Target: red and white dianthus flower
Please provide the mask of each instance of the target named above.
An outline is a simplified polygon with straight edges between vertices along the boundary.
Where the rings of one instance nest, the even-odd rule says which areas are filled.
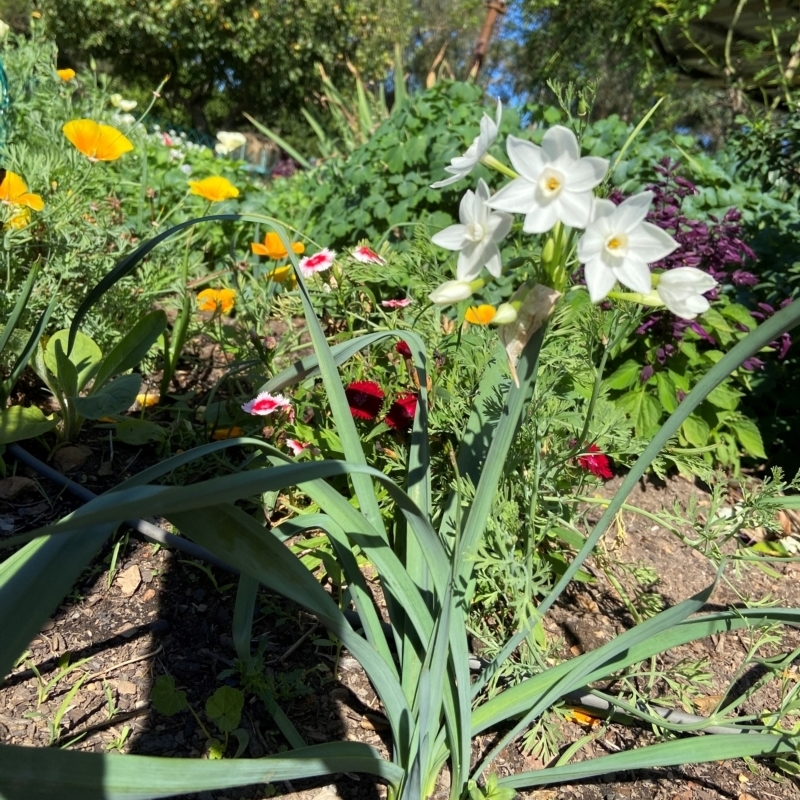
[[[242,405],[242,410],[252,415],[259,416],[267,416],[278,411],[287,410],[292,415],[291,401],[287,398],[279,394],[273,395],[268,392],[262,392],[255,398]]]
[[[381,301],[381,305],[386,308],[397,309],[404,308],[408,306],[412,303],[412,300],[408,298],[404,298],[402,299],[394,299]]]
[[[368,246],[358,246],[351,252],[354,259],[362,263],[382,265],[386,264],[385,259]]]
[[[302,258],[299,263],[299,270],[304,277],[308,278],[319,272],[325,271],[331,268],[334,262],[336,256],[336,252],[327,248],[324,248],[313,255]]]

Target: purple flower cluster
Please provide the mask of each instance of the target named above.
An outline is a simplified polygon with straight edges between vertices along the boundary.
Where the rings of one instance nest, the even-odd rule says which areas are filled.
[[[680,245],[674,252],[651,267],[658,270],[667,270],[679,267],[694,267],[709,273],[721,286],[726,284],[738,287],[753,287],[759,283],[758,277],[747,269],[747,264],[756,261],[756,255],[742,237],[741,214],[736,208],[730,208],[721,219],[710,214],[707,221],[691,220],[683,212],[682,207],[684,199],[699,192],[692,182],[677,174],[678,162],[665,158],[655,169],[660,176],[659,180],[647,187],[654,195],[652,207],[646,219],[669,233]],[[715,347],[717,342],[697,321],[680,319],[669,314],[657,312],[648,317],[636,331],[664,341],[655,351],[655,360],[662,365],[676,352],[676,347],[668,342],[682,339],[686,331],[690,329],[702,340]],[[773,344],[780,358],[784,358],[792,341],[787,333]],[[761,320],[774,313],[774,308],[760,302],[753,316]],[[751,370],[763,367],[763,362],[756,357],[744,362],[743,367]],[[640,377],[644,383],[652,376],[652,365],[646,364]],[[626,197],[617,190],[609,198],[618,205]],[[705,295],[711,300],[718,298],[718,288]]]

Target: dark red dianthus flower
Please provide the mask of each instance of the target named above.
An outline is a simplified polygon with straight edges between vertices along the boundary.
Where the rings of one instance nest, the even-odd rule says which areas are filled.
[[[412,354],[409,345],[402,339],[398,341],[395,347],[396,352],[405,358],[412,358]]]
[[[587,449],[587,454],[578,457],[578,464],[585,470],[590,471],[594,476],[606,480],[613,478],[613,474],[611,470],[609,458],[604,454],[600,450],[596,444],[591,444]]]
[[[369,421],[375,420],[380,413],[385,394],[378,384],[372,381],[356,381],[351,383],[345,388],[345,392],[353,418]]]
[[[417,404],[418,394],[413,392],[400,395],[392,404],[385,418],[385,422],[391,427],[399,431],[408,431],[412,427]]]

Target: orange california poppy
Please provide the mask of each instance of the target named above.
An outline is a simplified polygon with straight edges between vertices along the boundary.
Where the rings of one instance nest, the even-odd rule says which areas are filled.
[[[122,154],[133,150],[133,145],[127,137],[114,127],[98,123],[89,119],[77,119],[66,123],[62,129],[66,137],[76,148],[80,152],[93,162],[100,161],[113,161],[119,158]]]
[[[493,319],[496,314],[496,310],[492,305],[486,304],[471,307],[466,311],[465,318],[468,323],[479,325],[488,325]]]
[[[189,181],[190,193],[196,195],[200,196],[211,202],[218,202],[238,197],[240,191],[227,179],[220,176],[211,176],[198,181]]]
[[[160,401],[160,396],[158,392],[146,392],[137,394],[136,401],[141,408],[148,408],[157,405]]]
[[[267,256],[272,259],[279,260],[288,257],[288,252],[278,234],[274,232],[268,232],[265,236],[263,244],[258,242],[253,242],[251,245],[253,253],[258,255]],[[299,242],[291,243],[291,250],[296,254],[300,254],[304,253],[304,245]]]
[[[198,308],[202,311],[206,311],[227,313],[233,308],[236,294],[234,290],[230,289],[218,289],[209,288],[200,292],[197,296]]]
[[[70,68],[66,68],[57,70],[57,74],[61,80],[67,82],[75,78],[76,72]]]
[[[41,211],[45,204],[39,195],[33,193],[29,193],[27,186],[21,176],[11,171],[6,171],[5,176],[0,185],[0,202],[9,205],[18,205],[25,206],[36,211]]]
[[[215,429],[212,434],[211,438],[216,441],[240,437],[244,434],[244,429],[236,425],[231,427],[223,427]]]

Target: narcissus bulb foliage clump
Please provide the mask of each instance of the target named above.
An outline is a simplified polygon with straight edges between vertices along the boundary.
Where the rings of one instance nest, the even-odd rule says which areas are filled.
[[[512,179],[493,193],[483,178],[462,196],[458,222],[432,235],[432,244],[456,252],[455,279],[444,282],[428,295],[432,303],[443,306],[473,301],[464,311],[464,320],[474,325],[516,325],[522,309],[527,320],[536,310],[535,288],[563,294],[572,275],[583,273],[591,300],[597,304],[607,298],[669,308],[674,314],[690,320],[709,308],[705,294],[716,286],[715,279],[691,267],[691,255],[686,253],[687,264],[682,265],[680,245],[666,230],[646,220],[655,196],[650,190],[614,202],[602,196],[610,162],[603,158],[582,155],[579,141],[571,129],[558,125],[545,131],[539,144],[509,135],[505,147],[513,170],[487,153],[499,133],[502,109],[499,103],[497,120],[483,116],[480,133],[463,157],[456,158],[444,169],[452,176],[432,184],[435,189],[466,177],[479,162]],[[488,284],[502,276],[515,214],[521,217],[515,244],[533,255],[515,259],[513,269],[523,268],[526,273],[511,301],[496,307],[475,298]],[[664,269],[663,260],[669,259],[666,272],[654,278],[652,268]],[[526,236],[541,236],[539,243],[526,241]],[[615,290],[617,283],[631,292]]]

